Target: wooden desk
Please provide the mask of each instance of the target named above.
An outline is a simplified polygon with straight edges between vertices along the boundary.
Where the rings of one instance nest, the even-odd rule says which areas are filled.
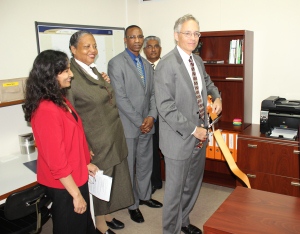
[[[203,227],[204,234],[261,234],[272,234],[279,233],[281,234],[290,233],[300,234],[300,198],[257,190],[240,187],[238,186],[226,200],[221,205],[217,210],[205,223]]]
[[[12,193],[17,191],[23,189],[30,187],[37,184],[36,180],[36,174],[26,167],[23,163],[31,161],[37,159],[37,150],[35,153],[28,155],[12,155],[12,160],[4,162],[0,162],[0,204],[4,203],[6,198]]]

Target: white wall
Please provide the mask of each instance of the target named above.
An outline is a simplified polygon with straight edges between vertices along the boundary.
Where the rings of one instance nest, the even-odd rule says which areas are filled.
[[[190,13],[194,15],[199,21],[200,25],[200,31],[241,30],[250,30],[254,32],[253,96],[247,98],[253,98],[253,113],[252,117],[253,123],[259,123],[261,101],[270,96],[278,96],[290,99],[295,99],[300,100],[300,67],[299,63],[300,51],[300,0],[275,0],[271,1],[265,0],[216,0],[212,1],[206,0],[156,0],[140,3],[140,24],[146,36],[150,34],[159,36],[162,40],[162,54],[165,54],[174,48],[173,31],[174,24],[177,19],[185,14]]]
[[[21,77],[27,77],[32,65],[34,59],[37,55],[37,47],[34,21],[71,24],[94,25],[117,27],[125,27],[127,23],[127,0],[66,0],[62,1],[58,0],[28,0],[24,1],[16,0],[0,0],[0,28],[1,32],[0,55],[0,79],[7,79]],[[18,135],[31,132],[31,128],[26,124],[20,104],[15,106],[5,107],[0,108],[0,157],[20,152],[18,139]],[[129,3],[134,1],[128,0]]]
[[[253,123],[259,123],[259,113],[262,100],[272,95],[276,95],[290,99],[300,99],[298,88],[300,84],[298,76],[300,67],[298,57],[300,53],[299,45],[300,31],[300,0],[294,0],[216,0],[212,1],[206,0],[156,0],[144,2],[140,0],[46,0],[0,0],[0,28],[1,32],[0,47],[0,79],[7,79],[27,76],[33,61],[37,54],[34,21],[58,23],[125,27],[132,24],[138,24],[143,30],[145,35],[154,34],[162,38],[163,56],[174,47],[173,34],[173,27],[176,19],[187,13],[191,13],[199,20],[201,31],[231,30],[245,29],[254,31],[254,52]],[[32,131],[24,120],[20,105],[0,108],[0,156],[7,155],[19,152],[18,141],[18,135]]]

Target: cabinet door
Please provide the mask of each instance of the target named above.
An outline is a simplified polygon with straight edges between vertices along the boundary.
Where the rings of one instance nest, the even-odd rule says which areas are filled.
[[[292,178],[268,174],[267,173],[255,172],[248,170],[243,170],[244,173],[248,176],[251,187],[251,188],[271,192],[287,195],[300,197],[300,180]],[[238,186],[243,186],[243,185],[239,180],[237,183]]]
[[[294,178],[299,178],[299,158],[298,149],[297,145],[279,144],[271,142],[262,142],[254,140],[250,140],[238,139],[238,160],[237,164],[242,171],[243,169],[250,170],[255,172],[259,172]]]

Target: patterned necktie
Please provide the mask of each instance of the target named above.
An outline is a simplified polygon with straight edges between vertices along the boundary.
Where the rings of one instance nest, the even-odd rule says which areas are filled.
[[[145,78],[143,72],[142,66],[140,62],[139,58],[135,58],[136,62],[136,66],[141,79],[142,79],[143,84],[145,87]]]
[[[153,63],[151,63],[152,68],[155,70],[155,64]]]
[[[204,113],[205,113],[203,101],[200,94],[199,90],[198,81],[195,70],[194,65],[194,63],[191,55],[189,61],[191,67],[193,80],[195,92],[196,94],[197,101],[199,108],[199,115],[204,121]]]

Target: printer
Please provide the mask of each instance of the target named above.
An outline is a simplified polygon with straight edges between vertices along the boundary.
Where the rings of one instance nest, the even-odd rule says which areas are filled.
[[[271,135],[272,131],[275,129],[281,129],[294,130],[298,133],[300,122],[300,100],[287,100],[278,96],[270,96],[270,97],[262,101],[261,105],[260,120],[260,132],[267,136]]]

